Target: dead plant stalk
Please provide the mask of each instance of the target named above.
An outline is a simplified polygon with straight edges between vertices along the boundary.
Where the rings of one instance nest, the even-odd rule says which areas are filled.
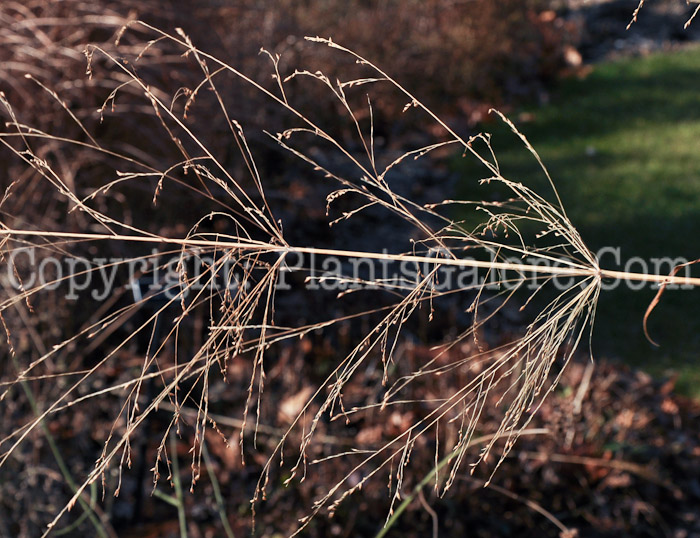
[[[493,270],[505,270],[532,274],[606,278],[623,281],[655,283],[661,285],[700,286],[700,277],[693,277],[670,275],[662,275],[611,270],[594,267],[587,268],[583,266],[569,267],[550,267],[532,264],[522,264],[482,260],[441,258],[403,254],[395,254],[308,247],[297,247],[236,241],[158,237],[143,237],[113,234],[95,234],[25,230],[0,229],[0,237],[38,236],[83,241],[103,241],[107,240],[172,245],[189,248],[204,247],[220,250],[239,251],[256,251],[262,253],[273,253],[284,255],[291,253],[312,254],[323,256],[333,256],[351,258],[405,262],[423,264],[478,268]]]

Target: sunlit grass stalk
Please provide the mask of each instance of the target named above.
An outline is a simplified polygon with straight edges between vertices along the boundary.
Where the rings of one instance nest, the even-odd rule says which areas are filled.
[[[282,246],[257,242],[246,242],[221,239],[184,239],[161,237],[76,233],[27,230],[0,229],[0,237],[25,236],[60,238],[68,240],[96,242],[108,240],[141,243],[176,245],[189,248],[202,247],[238,251],[256,251],[262,253],[273,253],[283,255],[290,253],[310,254],[325,256],[406,262],[425,264],[513,271],[532,274],[606,278],[634,282],[643,282],[689,286],[700,286],[700,277],[653,274],[611,270],[570,263],[566,260],[550,258],[558,263],[569,263],[572,267],[547,266],[536,264],[489,261],[472,259],[444,258],[406,254],[395,254],[310,247]],[[531,255],[541,257],[534,251]]]

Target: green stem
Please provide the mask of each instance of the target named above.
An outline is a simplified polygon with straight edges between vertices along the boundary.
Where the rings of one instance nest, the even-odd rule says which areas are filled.
[[[217,504],[218,512],[225,532],[228,538],[234,538],[234,534],[230,526],[226,513],[225,506],[217,478],[212,469],[212,463],[204,440],[202,443],[202,451],[207,471],[211,481],[214,494]]]
[[[179,472],[179,465],[177,455],[177,450],[175,434],[171,431],[170,436],[170,448],[172,460],[172,467],[173,483],[175,491],[175,495],[177,502],[178,518],[181,538],[187,538],[187,530],[186,517],[182,487]]]
[[[70,535],[74,530],[78,529],[81,524],[88,518],[90,512],[84,511],[82,515],[69,526],[57,531],[52,534],[55,536],[59,536]],[[90,501],[89,505],[91,509],[94,508],[97,494],[97,486],[95,482],[90,483]]]
[[[452,451],[446,456],[416,485],[411,493],[405,497],[403,501],[393,513],[385,525],[377,534],[375,538],[383,538],[398,520],[401,515],[415,498],[427,484],[433,480],[437,473],[458,455],[459,450],[465,450],[472,446],[480,444],[505,435],[498,435],[500,436],[488,435],[482,436],[471,441],[462,449]],[[535,435],[548,433],[547,429],[532,429],[528,430],[523,430],[520,435]]]
[[[62,456],[53,436],[50,432],[44,420],[40,420],[42,430],[51,451],[62,475],[66,483],[74,494],[77,492],[78,488],[67,465]],[[87,503],[81,495],[78,499],[79,504],[93,525],[97,533],[100,538],[109,538],[109,534],[105,529],[103,524],[93,510],[94,496],[91,496],[91,504]],[[38,410],[38,406],[33,392],[27,381],[21,379],[20,383],[24,391],[33,412],[38,418],[41,415]],[[15,356],[11,355],[15,368],[19,371],[20,369]]]
[[[156,488],[153,492],[154,496],[175,507],[180,507],[180,502],[176,497],[166,494]]]

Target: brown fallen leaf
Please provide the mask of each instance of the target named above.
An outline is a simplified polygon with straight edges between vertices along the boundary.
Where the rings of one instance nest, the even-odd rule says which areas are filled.
[[[308,401],[314,391],[312,387],[309,386],[304,388],[297,393],[283,400],[279,406],[278,419],[287,422],[293,421],[302,410],[304,406]]]
[[[643,320],[643,327],[644,333],[649,342],[659,348],[659,344],[652,339],[649,334],[647,325],[650,314],[659,302],[662,295],[665,290],[668,283],[664,281],[660,286],[656,295],[648,307]],[[675,266],[668,277],[673,277],[680,269],[700,262],[700,258],[696,260]]]

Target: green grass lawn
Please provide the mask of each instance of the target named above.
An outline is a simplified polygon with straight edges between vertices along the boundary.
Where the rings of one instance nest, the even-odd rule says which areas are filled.
[[[566,79],[555,89],[550,105],[526,110],[530,121],[518,122],[519,112],[510,116],[535,147],[553,177],[570,217],[593,252],[605,246],[621,246],[623,262],[631,256],[700,258],[700,47],[686,50],[600,64],[584,79]],[[621,360],[657,375],[679,372],[679,389],[700,396],[700,290],[667,292],[649,321],[650,333],[662,346],[657,349],[647,342],[642,331],[642,317],[656,290],[646,288],[638,292],[622,289],[605,293],[600,302],[594,335],[594,357]],[[481,128],[493,134],[492,142],[504,176],[530,185],[543,194],[549,191],[534,159],[504,125],[489,122]],[[478,190],[474,183],[484,172],[468,157],[456,164],[463,176],[460,197],[473,198]],[[602,267],[617,268],[611,259],[601,259]]]

